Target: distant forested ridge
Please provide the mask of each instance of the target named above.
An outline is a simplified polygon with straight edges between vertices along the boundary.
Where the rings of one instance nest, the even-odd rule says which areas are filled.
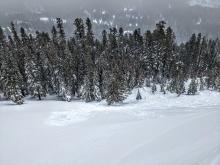
[[[91,22],[89,18],[85,20],[78,18],[73,22],[73,34],[72,38],[66,37],[62,19],[57,18],[57,25],[53,26],[50,34],[48,33],[37,31],[35,35],[26,33],[24,28],[21,28],[19,32],[16,30],[15,25],[11,22],[11,35],[6,37],[0,26],[0,92],[4,97],[13,101],[18,104],[22,104],[24,96],[33,96],[40,100],[48,95],[55,95],[64,100],[69,101],[73,98],[83,99],[87,102],[106,100],[109,105],[115,103],[123,101],[131,90],[135,88],[146,86],[152,88],[152,93],[159,91],[165,94],[168,92],[175,93],[179,96],[182,94],[195,95],[198,91],[206,89],[220,91],[220,41],[217,39],[210,39],[200,34],[192,34],[191,38],[186,42],[181,44],[177,44],[174,33],[171,27],[167,27],[163,20],[158,23],[153,31],[148,31],[142,34],[140,29],[133,30],[133,33],[125,33],[123,28],[111,28],[107,31],[103,30],[101,40],[94,36]],[[138,90],[137,100],[142,99]],[[190,79],[190,83],[186,90],[185,85]]]

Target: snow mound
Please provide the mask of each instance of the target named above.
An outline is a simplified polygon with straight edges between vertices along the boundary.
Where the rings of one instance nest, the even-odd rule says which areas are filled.
[[[177,107],[180,108],[185,108],[204,107],[208,106],[219,105],[220,101],[220,94],[219,92],[211,91],[206,90],[206,91],[199,92],[197,95],[193,96],[186,95],[182,95],[178,97],[177,96],[176,94],[169,93],[165,94],[165,95],[160,92],[156,92],[155,94],[152,94],[150,88],[141,88],[139,89],[141,94],[143,99],[140,102],[136,101],[136,97],[138,90],[138,89],[134,89],[131,94],[125,101],[125,103],[129,104],[130,103],[136,103],[139,108],[142,107],[141,109],[168,109]]]
[[[174,115],[181,113],[191,112],[192,113],[196,111],[206,107],[212,106],[218,107],[220,104],[220,93],[212,91],[204,91],[194,96],[182,95],[179,97],[175,94],[168,93],[165,95],[159,92],[152,94],[150,88],[140,88],[139,90],[141,94],[143,99],[137,102],[136,97],[138,89],[134,89],[127,98],[124,103],[110,106],[107,106],[106,101],[89,103],[77,102],[73,102],[65,104],[66,108],[64,109],[70,109],[67,111],[56,111],[51,113],[50,117],[46,120],[46,124],[53,126],[65,126],[83,122],[89,120],[94,117],[101,116],[107,114],[109,115],[108,120],[111,121],[117,120],[121,122],[129,120],[129,121],[149,119],[160,118],[167,116],[168,112]]]
[[[65,126],[75,123],[82,122],[88,120],[91,115],[91,112],[86,110],[82,111],[84,112],[75,110],[74,111],[58,112],[53,112],[49,118],[50,119],[46,122],[48,125],[59,126]]]

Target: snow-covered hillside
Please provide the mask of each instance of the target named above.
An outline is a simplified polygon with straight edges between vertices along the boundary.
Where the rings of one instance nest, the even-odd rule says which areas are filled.
[[[195,96],[184,96],[176,97],[176,95],[170,94],[164,95],[157,93],[155,95],[151,94],[149,89],[145,88],[140,90],[143,99],[139,103],[135,99],[138,90],[136,88],[123,105],[107,106],[105,102],[97,103],[86,103],[79,101],[73,101],[70,103],[59,101],[54,101],[53,98],[42,101],[34,101],[28,98],[25,105],[17,106],[7,101],[0,101],[0,164],[3,165],[147,165],[145,164],[154,165],[220,165],[220,93],[216,92],[205,91]]]
[[[195,5],[199,6],[212,8],[216,8],[220,7],[220,1],[218,0],[190,0],[189,2],[190,6],[197,6]]]
[[[143,33],[144,31],[153,29],[158,21],[162,20],[166,21],[168,26],[171,26],[176,33],[177,41],[185,41],[190,37],[192,33],[200,33],[200,32],[209,37],[215,38],[220,36],[219,30],[220,26],[219,18],[220,12],[219,8],[220,4],[220,0],[144,0],[134,0],[118,1],[88,0],[84,1],[74,0],[75,1],[67,0],[64,1],[69,1],[66,6],[62,0],[53,5],[42,5],[39,0],[35,3],[29,2],[22,5],[20,4],[21,9],[19,11],[17,5],[11,5],[16,7],[17,9],[12,10],[11,8],[4,8],[0,6],[0,25],[4,28],[4,32],[8,35],[10,35],[10,29],[9,22],[13,21],[18,29],[23,26],[28,33],[35,34],[36,30],[51,32],[52,25],[56,22],[56,16],[65,19],[65,31],[68,37],[72,37],[73,31],[73,20],[77,17],[87,18],[88,17],[92,20],[94,28],[94,32],[97,36],[101,37],[100,35],[103,29],[108,29],[112,27],[123,27],[125,31],[132,31],[137,28],[141,28]],[[78,6],[73,2],[78,1],[86,4]],[[201,18],[202,22],[198,23],[200,19]],[[64,5],[57,5],[60,3]],[[69,2],[72,2],[71,6]]]

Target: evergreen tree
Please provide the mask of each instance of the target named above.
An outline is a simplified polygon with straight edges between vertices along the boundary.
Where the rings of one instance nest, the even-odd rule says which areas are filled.
[[[176,54],[177,54],[176,50],[175,35],[171,27],[168,27],[166,30],[166,34],[164,44],[165,48],[164,49],[164,54],[162,60],[162,75],[163,79],[168,79],[172,77],[175,73],[174,73],[176,70],[175,66],[176,58]]]
[[[220,77],[217,77],[215,83],[215,90],[219,91],[220,93]]]
[[[46,97],[46,93],[47,93],[44,87],[43,88],[42,79],[41,67],[40,62],[41,64],[40,54],[38,53],[35,54],[36,58],[35,60],[33,57],[33,59],[29,61],[29,62],[26,66],[28,78],[28,84],[30,95],[35,96],[33,97],[38,97],[39,100],[43,99],[42,98],[42,97]]]
[[[138,94],[137,92],[136,100],[142,100],[142,97],[138,88]]]
[[[2,73],[1,72],[2,72],[1,68],[3,64],[4,57],[6,44],[5,36],[2,28],[1,27],[0,25],[0,79],[1,79]],[[3,84],[0,80],[0,93],[3,92]]]
[[[70,102],[72,94],[72,82],[73,82],[75,78],[73,75],[72,66],[70,62],[72,62],[71,52],[70,51],[68,46],[68,42],[66,41],[64,28],[63,25],[63,21],[61,18],[57,18],[57,33],[56,30],[54,28],[52,29],[53,37],[56,41],[56,36],[57,38],[57,48],[58,46],[57,52],[58,50],[57,57],[58,63],[57,68],[58,72],[57,73],[58,91],[58,95],[64,100]]]
[[[14,102],[19,105],[23,104],[23,94],[22,96],[20,85],[22,81],[22,77],[17,66],[16,60],[14,58],[12,52],[10,48],[7,48],[8,54],[6,55],[4,55],[4,59],[3,63],[1,67],[1,75],[2,73],[1,80],[2,84],[3,82],[4,93],[6,97]]]
[[[98,100],[97,95],[98,92],[95,90],[97,89],[95,86],[96,82],[95,75],[96,70],[95,65],[96,60],[94,46],[94,39],[92,30],[92,26],[91,22],[89,18],[87,18],[86,23],[87,30],[86,37],[86,42],[85,40],[86,46],[85,48],[86,52],[85,58],[86,68],[86,72],[84,80],[84,94],[83,98],[87,101],[85,102],[89,102],[93,101]]]
[[[79,90],[84,82],[84,78],[86,73],[85,56],[85,28],[83,20],[80,18],[76,18],[74,24],[76,28],[75,29],[74,35],[75,33],[75,43],[76,41],[75,47],[76,45],[74,53],[75,59],[75,74],[76,78],[75,85],[75,89],[78,96],[80,96],[80,90]]]
[[[97,85],[99,89],[101,99],[105,99],[106,83],[105,81],[107,76],[108,76],[107,73],[107,47],[108,41],[107,36],[107,32],[104,30],[102,34],[102,43],[99,44],[100,46],[97,45],[97,55],[98,55],[96,64],[97,68],[97,73],[96,71],[97,77],[96,75],[97,81]]]
[[[180,80],[177,84],[176,88],[176,92],[178,96],[179,96],[185,93],[186,92],[185,85],[184,81],[182,80]]]
[[[166,94],[165,85],[163,82],[160,86],[160,92],[164,94]]]
[[[113,68],[113,72],[109,76],[109,82],[107,88],[106,98],[108,105],[110,105],[114,103],[119,103],[126,99],[127,95],[126,85],[124,79],[123,75],[119,74],[118,71],[118,66],[116,66]]]
[[[151,91],[154,95],[157,90],[157,87],[155,83],[154,82],[151,88]]]
[[[13,38],[11,38],[11,45],[14,56],[16,56],[16,60],[19,71],[22,77],[22,80],[19,85],[21,89],[22,95],[25,96],[28,94],[27,89],[27,75],[25,73],[25,50],[27,50],[23,47],[25,47],[25,44],[23,44],[20,38],[17,33],[16,28],[13,22],[11,22],[11,30]],[[26,35],[24,30],[23,28],[21,29],[22,35],[21,33],[22,37]]]
[[[200,78],[200,83],[199,90],[202,91],[203,91],[205,87],[205,83],[203,79],[204,78]]]
[[[197,85],[198,85],[195,79],[192,79],[190,84],[188,88],[187,94],[190,95],[195,95],[197,92]]]
[[[153,65],[154,81],[158,82],[162,80],[160,79],[164,77],[162,75],[163,69],[163,65],[165,66],[165,64],[163,64],[163,59],[165,54],[165,48],[164,44],[166,35],[165,34],[165,24],[167,24],[163,21],[160,21],[157,25],[156,23],[156,28],[153,32],[153,51],[152,56],[154,63],[153,61]]]

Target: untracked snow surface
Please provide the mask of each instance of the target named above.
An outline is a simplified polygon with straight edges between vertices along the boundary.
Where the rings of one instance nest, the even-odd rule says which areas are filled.
[[[107,106],[105,102],[97,103],[84,103],[80,101],[73,101],[70,103],[59,101],[54,101],[53,98],[42,101],[35,101],[28,98],[23,106],[19,106],[15,105],[7,101],[0,101],[0,165],[220,165],[220,93],[207,91],[202,92],[196,96],[183,96],[177,97],[171,94],[163,95],[158,93],[154,95],[150,93],[149,89],[140,89],[143,99],[139,103],[135,99],[137,91],[136,89],[122,105]]]

